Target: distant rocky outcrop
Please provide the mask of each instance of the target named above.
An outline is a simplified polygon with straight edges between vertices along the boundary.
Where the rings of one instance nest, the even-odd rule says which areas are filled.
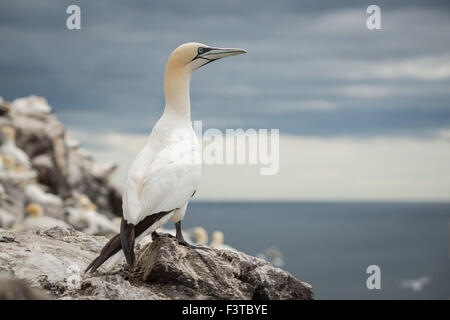
[[[0,128],[11,127],[14,131],[14,141],[18,148],[24,151],[29,158],[31,165],[29,172],[36,182],[48,192],[59,197],[64,201],[64,205],[58,206],[40,203],[44,208],[45,215],[60,219],[64,218],[67,206],[75,205],[78,195],[85,194],[95,205],[98,211],[110,218],[122,216],[121,194],[109,181],[110,176],[116,167],[107,163],[103,171],[102,163],[98,163],[84,150],[80,147],[79,143],[68,135],[63,125],[59,122],[44,98],[35,96],[30,96],[9,102],[0,99]],[[0,202],[0,209],[12,214],[15,218],[15,223],[23,218],[25,205],[32,200],[25,193],[24,183],[17,178],[6,179],[0,176],[0,183],[7,197],[5,201]],[[10,175],[18,176],[25,174],[22,166]],[[5,170],[8,168],[0,168],[0,171]],[[1,157],[0,162],[4,162]]]
[[[34,233],[30,232],[21,233],[0,230],[0,272],[25,281],[32,288],[39,289],[56,299],[313,299],[314,295],[311,286],[294,278],[291,274],[274,267],[269,263],[237,251],[213,249],[194,249],[179,245],[176,240],[168,237],[162,237],[142,248],[137,248],[137,264],[135,270],[131,272],[125,264],[119,265],[110,272],[106,273],[101,268],[95,274],[84,274],[83,270],[98,253],[107,240],[105,237],[88,235],[70,228],[55,227]]]

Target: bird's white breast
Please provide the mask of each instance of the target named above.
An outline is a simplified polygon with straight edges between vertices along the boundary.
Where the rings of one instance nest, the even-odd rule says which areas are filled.
[[[170,211],[184,206],[198,187],[201,174],[201,155],[200,144],[193,130],[190,122],[178,122],[162,117],[155,127],[146,146],[141,150],[129,171],[124,192],[124,216],[127,221],[135,224],[152,214],[164,211]]]

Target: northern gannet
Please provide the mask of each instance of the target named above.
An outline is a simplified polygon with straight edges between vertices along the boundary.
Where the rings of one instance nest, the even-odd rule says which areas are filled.
[[[0,208],[0,228],[7,229],[9,229],[14,223],[16,219],[16,217],[12,214],[7,211],[3,210],[5,209]]]
[[[41,229],[54,227],[58,226],[70,228],[70,226],[64,222],[60,220],[47,216],[43,216],[43,208],[38,204],[34,203],[30,203],[26,208],[27,217],[20,223],[14,226],[14,231],[36,231]]]
[[[6,115],[10,112],[11,108],[11,103],[7,102],[5,102],[0,96],[0,116],[2,116]]]
[[[48,104],[47,99],[33,95],[28,96],[30,97],[16,98],[12,103],[12,112],[17,113],[28,116],[40,117],[48,114],[51,112],[51,108]]]
[[[258,258],[263,259],[271,263],[276,267],[282,267],[284,264],[284,260],[281,252],[277,247],[273,246],[265,250],[264,253],[260,253],[255,256]]]
[[[400,288],[406,289],[410,289],[413,291],[418,292],[422,290],[425,286],[431,282],[431,277],[429,276],[422,276],[416,279],[408,279],[401,281],[400,286]]]
[[[76,208],[66,208],[66,218],[69,223],[73,226],[78,229],[82,229],[86,233],[93,235],[99,235],[114,234],[120,232],[120,227],[103,215],[97,212],[97,208],[86,195],[82,194],[77,197],[77,204]]]
[[[164,89],[166,105],[163,114],[154,127],[147,143],[140,151],[129,170],[125,184],[123,196],[123,216],[120,234],[110,239],[96,259],[87,267],[85,271],[94,271],[107,260],[112,257],[105,269],[110,269],[125,256],[128,264],[133,268],[135,260],[134,249],[135,240],[139,242],[145,236],[154,232],[168,221],[174,222],[176,229],[176,238],[181,244],[190,245],[184,240],[181,229],[181,221],[184,216],[188,202],[196,191],[199,184],[201,173],[201,153],[200,144],[191,124],[189,87],[192,73],[203,65],[222,58],[246,53],[244,49],[228,48],[217,48],[198,43],[184,43],[174,50],[169,57],[165,72]]]
[[[67,148],[74,150],[78,150],[79,149],[81,145],[80,141],[76,140],[77,139],[72,138],[66,133],[64,137],[64,141]]]
[[[211,240],[210,247],[218,249],[222,249],[236,251],[236,249],[228,245],[224,244],[224,233],[221,231],[214,231],[211,236]]]
[[[0,181],[0,199],[2,200],[7,198],[6,190],[5,189],[1,183]]]
[[[4,125],[0,130],[1,139],[2,143],[0,147],[0,153],[6,156],[12,157],[16,163],[25,167],[28,168],[30,167],[30,160],[27,154],[22,150],[16,146],[15,141],[15,129],[9,125]]]
[[[0,179],[16,182],[16,183],[35,179],[37,178],[37,173],[36,171],[21,165],[17,165],[14,159],[10,156],[0,154]]]
[[[192,236],[193,236],[197,245],[206,246],[208,242],[208,234],[204,228],[202,227],[195,227],[192,232]]]
[[[91,174],[96,178],[102,179],[109,180],[115,171],[117,170],[118,166],[116,163],[109,161],[110,162],[99,163],[94,161],[90,161],[86,160],[89,162],[88,169]]]
[[[64,204],[63,203],[62,199],[58,196],[50,193],[45,192],[40,186],[34,183],[29,183],[24,186],[25,194],[30,201],[38,203],[45,205],[61,206]]]

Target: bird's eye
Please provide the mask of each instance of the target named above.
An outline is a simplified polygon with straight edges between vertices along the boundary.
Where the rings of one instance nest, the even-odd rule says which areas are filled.
[[[203,54],[205,52],[205,48],[201,47],[199,47],[198,50],[198,54]]]

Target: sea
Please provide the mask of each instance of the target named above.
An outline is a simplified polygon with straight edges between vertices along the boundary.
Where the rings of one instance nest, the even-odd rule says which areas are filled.
[[[191,202],[183,222],[183,228],[203,226],[210,234],[217,229],[225,234],[225,243],[241,251],[254,256],[264,252],[267,248],[276,247],[281,251],[284,264],[282,268],[300,280],[309,283],[313,288],[316,299],[450,299],[450,266],[449,253],[450,203],[337,203],[325,202],[275,203],[257,202],[253,203],[207,202]],[[373,289],[374,277],[370,279],[368,288],[367,283],[370,276],[376,276],[379,284]],[[375,273],[368,266],[376,266],[380,268]]]

